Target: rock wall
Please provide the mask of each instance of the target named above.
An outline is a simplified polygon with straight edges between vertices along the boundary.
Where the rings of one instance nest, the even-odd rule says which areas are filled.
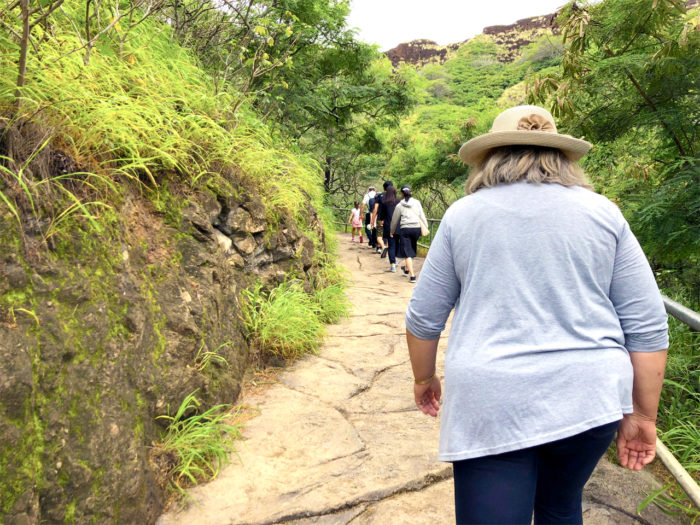
[[[312,261],[315,246],[288,217],[277,217],[273,227],[261,200],[241,184],[224,194],[188,192],[174,183],[167,186],[169,203],[160,211],[138,192],[127,192],[112,222],[113,239],[105,244],[89,234],[75,232],[69,242],[57,242],[52,250],[38,249],[38,238],[26,233],[20,238],[14,218],[0,207],[0,240],[4,249],[0,259],[0,349],[0,523],[153,523],[161,511],[166,497],[149,454],[153,442],[158,440],[166,424],[158,416],[175,412],[186,395],[196,391],[204,407],[235,401],[250,358],[240,319],[240,291],[258,277],[273,284],[291,273],[307,281],[315,271]],[[310,208],[310,224],[323,236],[314,210]],[[204,360],[205,352],[215,352],[224,360]]]

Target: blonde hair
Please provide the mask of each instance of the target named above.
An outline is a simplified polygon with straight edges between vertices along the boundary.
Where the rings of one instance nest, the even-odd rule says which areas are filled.
[[[521,180],[525,180],[529,183],[556,183],[566,186],[581,186],[587,189],[593,189],[582,169],[576,162],[570,160],[564,153],[557,149],[533,146],[506,146],[492,149],[473,171],[466,183],[465,192],[468,195],[480,189],[494,186],[501,183],[511,183]]]

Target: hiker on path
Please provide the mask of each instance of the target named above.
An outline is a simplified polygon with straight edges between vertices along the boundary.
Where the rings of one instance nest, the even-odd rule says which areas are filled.
[[[360,206],[359,201],[354,201],[354,207],[351,211],[351,213],[347,223],[352,226],[352,235],[351,242],[355,242],[355,232],[357,231],[359,238],[359,242],[362,243],[363,241],[362,230],[362,226]]]
[[[388,250],[388,245],[384,241],[384,236],[382,231],[384,219],[381,213],[382,207],[382,203],[388,187],[393,186],[393,182],[388,180],[383,183],[384,192],[376,195],[374,207],[373,206],[371,217],[371,224],[374,231],[376,231],[377,253],[380,253],[383,259],[385,257]]]
[[[452,308],[456,306],[445,359],[445,402],[441,422],[439,459],[453,463],[457,523],[530,524],[534,510],[534,523],[582,524],[582,488],[617,431],[618,457],[622,466],[638,471],[655,457],[656,419],[668,344],[667,317],[655,279],[645,256],[618,207],[593,191],[577,162],[591,148],[588,142],[558,133],[550,112],[535,106],[520,106],[504,111],[494,121],[491,132],[468,141],[460,150],[460,159],[473,167],[464,196],[447,210],[429,252],[406,314],[407,338],[415,380],[414,393],[416,404],[426,414],[437,416],[442,386],[434,368],[438,341]]]
[[[368,244],[371,248],[376,248],[376,240],[373,236],[371,221],[371,211],[374,207],[376,192],[374,186],[369,186],[368,191],[364,196],[362,201],[361,214],[364,212],[365,226],[365,230],[367,234]]]
[[[416,278],[413,267],[413,259],[417,254],[417,242],[421,234],[421,220],[425,225],[427,222],[420,202],[411,196],[411,190],[410,186],[403,186],[401,190],[403,198],[396,207],[392,216],[390,232],[390,237],[398,233],[400,237],[399,257],[405,258],[405,265],[402,269],[404,275],[409,275],[411,283],[416,283]]]
[[[387,187],[384,193],[378,214],[380,221],[382,232],[382,236],[385,246],[382,254],[382,258],[388,253],[390,268],[390,272],[396,273],[396,239],[390,235],[391,226],[390,225],[398,200],[396,190],[393,184]]]

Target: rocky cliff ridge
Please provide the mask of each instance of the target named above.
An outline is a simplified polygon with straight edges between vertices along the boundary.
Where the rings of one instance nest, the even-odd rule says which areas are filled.
[[[546,15],[521,19],[510,25],[500,25],[490,26],[483,29],[483,34],[492,37],[495,43],[503,46],[504,52],[499,55],[498,60],[502,62],[511,62],[519,56],[519,49],[535,41],[547,32],[556,33],[554,23],[557,13]],[[403,63],[407,63],[420,67],[432,62],[441,64],[448,60],[459,48],[470,40],[444,46],[440,46],[432,40],[419,39],[407,43],[403,43],[385,53],[395,68]]]

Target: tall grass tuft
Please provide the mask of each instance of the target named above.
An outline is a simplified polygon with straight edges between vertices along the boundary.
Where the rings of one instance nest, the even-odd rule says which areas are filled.
[[[329,324],[336,323],[342,318],[347,316],[349,312],[350,304],[345,295],[344,290],[344,285],[340,283],[316,289],[313,298],[318,308],[318,315],[321,322]]]
[[[202,413],[197,413],[201,403],[195,396],[197,390],[185,398],[174,416],[159,416],[169,422],[167,434],[158,448],[161,455],[174,457],[174,462],[167,467],[171,488],[181,493],[187,486],[216,477],[221,466],[227,463],[229,454],[234,451],[233,439],[240,437],[239,426],[227,422],[231,417],[228,405],[217,405]]]
[[[259,281],[250,289],[243,292],[244,297],[243,318],[251,342],[264,358],[266,354],[276,355],[286,358],[295,358],[308,353],[317,351],[324,334],[324,327],[320,317],[320,308],[310,295],[305,292],[298,282],[285,282],[267,294]]]

